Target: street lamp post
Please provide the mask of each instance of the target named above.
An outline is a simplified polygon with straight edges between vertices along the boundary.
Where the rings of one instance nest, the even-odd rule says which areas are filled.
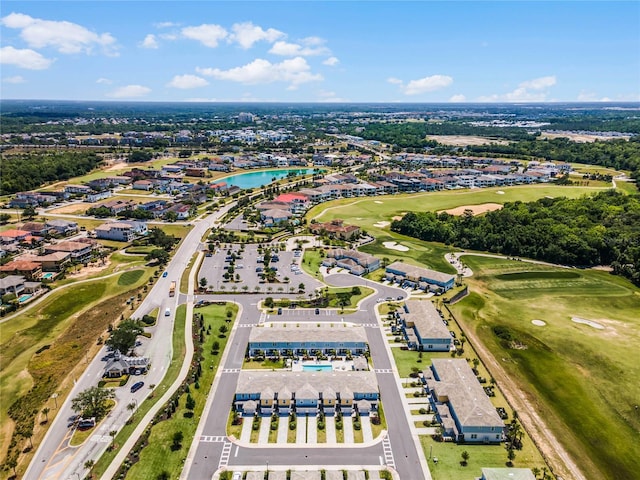
[[[57,403],[57,401],[58,393],[53,393],[50,397],[54,399],[54,404],[56,409],[58,408]]]

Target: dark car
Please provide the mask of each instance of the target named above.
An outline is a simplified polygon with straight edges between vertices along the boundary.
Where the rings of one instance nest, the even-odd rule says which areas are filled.
[[[144,385],[144,382],[137,382],[131,386],[131,393],[134,393],[141,389]]]
[[[283,314],[282,313],[282,308],[278,308],[277,313],[279,315]]]
[[[166,278],[168,276],[168,272],[166,270],[162,275],[163,278]]]
[[[319,315],[319,308],[316,308],[315,310],[315,314],[318,315]]]

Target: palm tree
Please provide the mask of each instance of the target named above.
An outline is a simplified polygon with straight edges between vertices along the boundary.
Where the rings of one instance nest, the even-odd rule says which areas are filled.
[[[109,437],[110,435],[112,439],[110,449],[113,449],[114,447],[114,443],[115,437],[117,434],[117,430],[113,430],[109,431]]]
[[[87,460],[84,464],[84,468],[88,470],[91,470],[95,464],[95,461],[93,460]]]
[[[135,415],[135,411],[137,407],[137,403],[136,402],[132,402],[128,404],[126,408],[130,411],[132,412],[132,419]]]
[[[45,422],[48,422],[48,413],[50,412],[50,408],[46,407],[44,408],[43,408],[42,412],[45,416]]]

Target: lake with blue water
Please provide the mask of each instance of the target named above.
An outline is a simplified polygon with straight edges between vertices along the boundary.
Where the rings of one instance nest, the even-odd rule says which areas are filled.
[[[273,181],[282,179],[287,177],[289,173],[293,172],[296,176],[310,174],[314,172],[314,168],[298,168],[296,169],[282,169],[266,170],[242,173],[221,179],[220,182],[226,182],[228,186],[236,186],[243,189],[257,188],[272,183]]]

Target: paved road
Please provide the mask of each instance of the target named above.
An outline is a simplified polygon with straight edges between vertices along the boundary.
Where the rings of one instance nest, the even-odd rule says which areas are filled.
[[[79,392],[96,385],[102,375],[104,364],[103,358],[107,353],[104,347],[88,366],[84,374],[79,378],[67,399],[61,403],[59,398],[60,410],[35,454],[25,474],[25,479],[65,479],[77,476],[83,477],[85,472],[84,463],[88,460],[97,460],[109,445],[110,438],[107,433],[112,430],[119,431],[131,415],[126,405],[135,402],[140,405],[150,392],[146,386],[160,383],[164,376],[171,361],[172,353],[172,336],[174,319],[176,308],[183,296],[168,297],[170,281],[175,281],[179,285],[183,272],[187,267],[194,252],[201,248],[201,238],[212,223],[224,215],[231,204],[212,215],[197,223],[181,243],[172,260],[166,268],[167,277],[160,277],[145,299],[131,316],[139,318],[159,307],[160,315],[156,326],[148,330],[153,333],[151,340],[144,345],[145,349],[138,353],[151,358],[151,369],[147,375],[137,379],[144,380],[146,387],[132,395],[130,391],[130,384],[115,390],[117,404],[92,437],[81,446],[75,447],[68,447],[69,431],[66,420],[74,413],[71,409],[71,401]],[[171,312],[171,316],[164,316],[164,310],[168,307]]]
[[[242,314],[232,330],[227,357],[219,370],[210,402],[199,427],[199,436],[194,440],[182,478],[197,479],[210,478],[219,467],[248,466],[276,466],[289,467],[313,465],[337,466],[360,465],[388,465],[394,467],[402,478],[412,479],[431,478],[428,470],[422,462],[405,413],[397,376],[393,373],[376,373],[387,422],[388,437],[370,446],[318,447],[299,446],[247,447],[232,443],[226,436],[226,423],[248,343],[251,325],[255,325],[261,320],[287,320],[293,317],[298,321],[347,321],[365,326],[375,370],[392,371],[394,367],[382,330],[378,326],[375,314],[375,306],[378,298],[408,296],[405,291],[346,274],[333,274],[324,278],[328,284],[336,286],[366,285],[376,289],[377,293],[361,302],[359,310],[351,315],[340,315],[337,310],[326,312],[319,316],[311,309],[287,311],[285,316],[261,316],[256,305],[264,295],[198,296],[203,299],[234,301],[242,305]],[[393,456],[389,456],[388,442]]]

